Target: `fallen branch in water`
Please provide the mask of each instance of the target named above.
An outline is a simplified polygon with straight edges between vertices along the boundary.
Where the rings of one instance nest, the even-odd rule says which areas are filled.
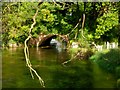
[[[69,60],[62,63],[63,65],[67,64],[67,63],[72,61],[74,59],[79,55],[79,51],[76,55]]]
[[[29,31],[29,35],[25,41],[24,44],[25,45],[24,50],[26,62],[26,67],[27,65],[29,69],[32,77],[34,80],[33,71],[39,80],[42,87],[45,87],[44,82],[40,76],[39,74],[38,76],[38,74],[34,68],[33,68],[29,58],[29,50],[27,44],[27,43],[30,39],[32,37],[31,33],[33,28],[36,23],[35,17],[36,18],[38,11],[38,7],[35,14],[33,17],[33,25],[32,23],[31,27]]]

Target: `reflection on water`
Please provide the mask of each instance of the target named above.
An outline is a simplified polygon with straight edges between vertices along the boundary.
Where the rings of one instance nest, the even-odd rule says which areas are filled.
[[[55,49],[48,49],[34,48],[30,48],[30,59],[32,64],[35,69],[39,74],[45,82],[46,89],[47,88],[98,88],[109,88],[109,87],[113,88],[115,84],[115,81],[111,74],[106,73],[102,71],[95,65],[88,61],[81,61],[75,60],[68,64],[66,67],[62,66],[62,64],[61,63],[69,59],[70,56],[68,52],[63,50],[61,52],[57,52],[59,51]],[[3,76],[2,81],[3,79],[2,85],[3,83],[3,88],[41,88],[41,87],[36,77],[34,80],[33,80],[30,75],[30,73],[27,67],[26,67],[23,49],[21,48],[12,49],[4,50],[3,51],[3,60],[2,64],[3,68],[3,73],[2,71]]]

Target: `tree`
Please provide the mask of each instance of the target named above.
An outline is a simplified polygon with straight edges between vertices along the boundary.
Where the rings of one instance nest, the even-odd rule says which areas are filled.
[[[36,18],[36,24],[32,31],[32,36],[34,37],[38,37],[40,33],[49,34],[69,34],[69,39],[77,38],[76,39],[76,40],[80,40],[82,38],[81,33],[82,23],[83,17],[83,13],[85,13],[85,23],[83,31],[84,31],[84,37],[85,35],[87,41],[94,41],[99,43],[99,41],[117,41],[117,38],[119,42],[120,41],[118,31],[119,33],[118,24],[118,20],[119,20],[118,16],[119,7],[119,3],[115,2],[43,2],[39,8],[37,17]],[[3,36],[2,34],[3,39],[3,43],[7,44],[10,40],[10,42],[13,41],[17,43],[23,43],[26,37],[28,36],[30,25],[32,22],[32,17],[34,14],[37,7],[38,2],[32,3],[34,2],[13,2],[11,3],[3,3],[3,9],[2,14],[3,12],[2,20],[2,24]]]

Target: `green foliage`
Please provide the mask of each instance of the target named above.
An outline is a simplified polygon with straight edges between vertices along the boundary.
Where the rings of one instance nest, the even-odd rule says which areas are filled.
[[[16,42],[15,41],[11,39],[12,40],[9,40],[10,45],[11,44],[15,44]]]
[[[117,81],[117,88],[120,88],[120,77]]]
[[[119,7],[118,3],[106,2],[97,2],[95,3],[87,3],[86,9],[86,13],[89,14],[86,16],[90,18],[86,18],[86,22],[85,25],[87,26],[85,26],[87,29],[87,35],[86,35],[88,40],[99,42],[104,41],[114,41],[119,38],[116,37],[117,32],[118,28],[116,31],[115,27],[116,28],[118,24],[118,7]]]
[[[120,66],[116,67],[116,74],[117,78],[120,78]]]
[[[97,63],[102,69],[108,72],[113,73],[114,76],[115,74],[116,78],[116,83],[117,83],[116,87],[119,88],[120,86],[120,49],[110,49],[112,50],[105,52],[107,51],[103,52],[99,52],[92,56],[90,59]]]
[[[105,70],[109,71],[110,72],[114,72],[114,73],[119,71],[115,71],[119,69],[117,69],[120,65],[120,50],[118,49],[111,49],[110,51],[106,52],[99,52],[91,57],[92,60],[99,64],[99,66]]]
[[[95,38],[98,39],[103,35],[105,34],[105,32],[111,31],[114,26],[118,25],[118,16],[117,12],[107,12],[109,13],[105,13],[104,15],[97,19],[97,21],[99,24],[97,26],[95,34]]]
[[[30,20],[34,14],[35,13],[30,11],[32,11],[31,8],[33,5],[31,3],[27,3],[26,2],[22,3],[6,3],[2,6],[6,8],[3,8],[3,16],[2,20],[3,24],[2,22],[3,27],[6,27],[4,28],[3,29],[3,34],[4,32],[3,39],[3,44],[6,40],[8,41],[12,39],[13,40],[17,42],[23,42],[25,40],[25,36],[26,38],[28,34],[27,34],[29,30],[30,26],[29,24],[32,22],[29,22],[29,18]],[[29,15],[27,14],[30,13]]]
[[[117,34],[119,30],[118,27],[118,19],[119,3],[101,2],[97,2],[93,3],[89,2],[87,3],[81,2],[75,3],[77,2],[61,2],[63,3],[58,2],[54,3],[55,2],[44,2],[38,7],[39,9],[36,19],[36,24],[33,29],[32,32],[33,37],[38,37],[39,33],[50,34],[69,34],[70,32],[69,39],[73,39],[76,35],[76,40],[74,41],[80,41],[82,45],[86,47],[87,43],[86,41],[92,41],[99,40],[103,41],[103,39],[112,41],[118,39],[118,36],[120,35]],[[3,11],[2,12],[2,26],[3,34],[2,36],[4,45],[5,44],[7,44],[9,40],[13,40],[16,42],[23,43],[25,39],[28,35],[28,32],[33,22],[32,17],[33,17],[35,13],[37,8],[38,2],[15,2],[7,3],[4,2],[2,6]],[[85,24],[83,29],[83,33],[86,39],[84,41],[82,38],[81,29],[83,17],[82,18],[84,12],[85,14]],[[78,26],[73,30],[73,29],[78,23]],[[79,23],[79,20],[81,17],[81,21]],[[72,29],[73,31],[71,32]]]

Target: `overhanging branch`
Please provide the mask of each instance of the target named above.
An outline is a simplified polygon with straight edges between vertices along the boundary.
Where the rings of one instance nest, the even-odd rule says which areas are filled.
[[[27,44],[27,43],[30,39],[32,37],[31,33],[33,28],[36,23],[36,20],[35,20],[38,13],[38,7],[36,11],[36,12],[33,17],[33,24],[32,24],[30,29],[29,30],[29,35],[26,39],[24,43],[25,47],[24,48],[25,57],[26,61],[26,65],[27,65],[30,71],[32,77],[34,80],[33,71],[39,80],[42,87],[46,87],[44,86],[44,82],[40,76],[32,66],[32,65],[29,58],[29,50]]]

